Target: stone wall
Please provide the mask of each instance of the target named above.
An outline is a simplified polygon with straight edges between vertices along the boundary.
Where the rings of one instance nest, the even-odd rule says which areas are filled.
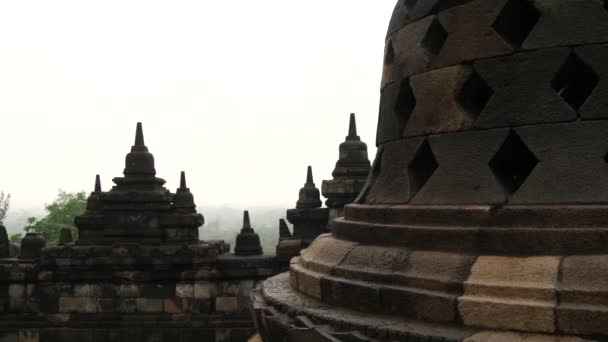
[[[262,280],[273,273],[273,258],[264,256],[252,257],[236,257],[227,253],[218,257],[214,263],[194,269],[182,269],[174,268],[161,271],[162,266],[156,269],[101,269],[97,271],[86,265],[66,265],[54,269],[44,262],[12,259],[0,259],[0,341],[38,342],[57,341],[246,341],[255,331],[249,310],[249,292]]]

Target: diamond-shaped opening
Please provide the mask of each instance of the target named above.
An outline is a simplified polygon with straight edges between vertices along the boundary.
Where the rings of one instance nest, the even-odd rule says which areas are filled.
[[[603,160],[604,158],[604,161],[608,163],[608,153],[606,155],[605,153]]]
[[[492,27],[500,36],[513,45],[519,47],[525,40],[540,18],[541,14],[532,3],[530,0],[509,0],[498,15],[492,25]]]
[[[408,170],[410,187],[411,198],[425,185],[438,167],[438,165],[429,143],[426,139],[418,149],[415,156],[408,166]]]
[[[494,93],[493,91],[474,69],[464,83],[455,100],[475,119],[483,110]]]
[[[405,125],[416,104],[416,100],[410,85],[409,80],[403,80],[401,84],[397,100],[395,106],[395,113],[400,119],[403,124],[403,128],[405,128]]]
[[[516,192],[528,177],[539,161],[526,145],[515,131],[511,130],[509,134],[498,151],[489,162],[489,166],[499,182],[509,194]]]
[[[428,51],[431,55],[437,55],[444,44],[447,37],[447,32],[436,17],[429,26],[426,32],[424,37],[421,42],[421,47]]]
[[[385,65],[388,65],[393,64],[395,56],[392,40],[389,40],[387,44],[384,62]]]
[[[575,54],[573,52],[566,60],[552,81],[552,88],[573,108],[577,110],[583,105],[593,90],[597,85],[599,81],[598,77],[592,69]]]

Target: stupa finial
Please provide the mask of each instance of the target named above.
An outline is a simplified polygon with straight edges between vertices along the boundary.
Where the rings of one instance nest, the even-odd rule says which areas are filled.
[[[249,214],[247,210],[244,211],[243,222],[243,229],[251,229],[250,218],[249,219]]]
[[[305,186],[306,185],[310,185],[314,186],[314,184],[312,172],[312,167],[310,166],[308,166],[307,173],[307,177]]]
[[[142,123],[140,122],[137,123],[136,131],[135,142],[134,146],[145,146],[143,132]]]
[[[353,113],[350,114],[349,129],[347,139],[358,139],[356,124],[355,114]]]
[[[187,188],[186,183],[185,171],[181,171],[180,180],[180,189],[185,189]]]
[[[94,192],[100,192],[102,191],[101,189],[100,176],[101,175],[97,174],[95,180]]]

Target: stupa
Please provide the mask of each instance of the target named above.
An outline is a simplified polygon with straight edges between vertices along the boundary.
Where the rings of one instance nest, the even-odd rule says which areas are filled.
[[[320,191],[315,185],[312,172],[312,167],[308,165],[306,182],[299,192],[299,198],[296,204],[296,208],[288,209],[286,213],[287,219],[293,226],[293,233],[288,236],[289,230],[284,222],[280,223],[279,232],[280,236],[276,249],[277,263],[280,268],[286,269],[292,257],[297,256],[300,250],[309,246],[312,241],[318,236],[328,232],[329,211],[328,208],[322,208],[322,203],[320,199]]]
[[[244,211],[243,220],[243,226],[240,232],[236,238],[235,251],[234,249],[235,255],[243,256],[258,255],[263,255],[263,250],[260,243],[260,239],[258,234],[254,230],[251,226],[250,222],[249,213],[248,211]]]
[[[59,246],[45,247],[45,239],[34,233],[28,233],[23,240],[19,258],[8,257],[0,258],[0,311],[0,340],[33,342],[62,341],[246,341],[255,330],[249,311],[248,293],[257,283],[276,272],[273,257],[264,255],[238,256],[229,253],[229,245],[223,241],[200,241],[198,228],[204,223],[203,216],[197,212],[193,195],[187,186],[185,173],[181,172],[179,188],[174,193],[165,188],[163,179],[156,177],[154,158],[145,146],[142,125],[137,123],[135,143],[127,155],[123,177],[114,178],[115,185],[107,191],[102,190],[100,177],[96,176],[94,189],[87,201],[86,211],[74,220],[79,233],[73,243],[66,230]]]
[[[290,272],[270,278],[252,296],[257,326],[264,341],[568,341],[607,340],[608,334],[608,114],[608,6],[601,0],[458,0],[399,0],[391,20],[386,43],[377,136],[378,151],[369,178],[356,202],[346,206],[344,216],[333,221],[331,234],[320,235],[290,266]]]
[[[355,114],[351,112],[350,117],[348,135],[345,140],[339,147],[339,159],[332,173],[333,179],[329,180],[323,180],[322,185],[322,195],[327,198],[325,204],[329,209],[330,219],[332,219],[343,216],[344,206],[353,202],[361,191],[365,183],[371,167],[368,157],[367,146],[360,138],[357,133]]]

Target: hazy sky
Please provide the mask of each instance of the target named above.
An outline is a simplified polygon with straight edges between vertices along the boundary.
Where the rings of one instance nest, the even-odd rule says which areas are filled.
[[[53,200],[59,188],[69,191],[92,190],[95,174],[101,174],[103,189],[111,187],[111,178],[122,174],[125,156],[133,142],[136,121],[143,121],[146,144],[155,157],[157,173],[173,192],[178,185],[179,171],[186,170],[188,183],[199,206],[293,206],[305,178],[306,166],[312,164],[317,185],[329,178],[338,156],[338,145],[346,136],[349,112],[357,113],[359,134],[368,145],[373,160],[384,39],[394,0],[294,0],[100,1],[53,1],[0,1],[0,131],[1,144],[0,189],[12,194],[12,209],[37,208]]]

